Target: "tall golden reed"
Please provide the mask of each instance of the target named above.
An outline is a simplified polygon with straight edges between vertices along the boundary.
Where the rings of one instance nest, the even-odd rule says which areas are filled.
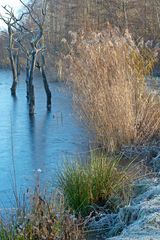
[[[159,96],[150,92],[147,88],[145,78],[153,66],[155,59],[150,50],[143,48],[139,51],[127,30],[123,36],[119,30],[108,25],[108,29],[101,32],[75,33],[70,33],[72,40],[70,44],[63,40],[65,48],[64,64],[65,68],[65,74],[68,74],[68,79],[73,82],[74,98],[78,110],[80,114],[86,121],[90,129],[95,133],[97,142],[110,151],[114,151],[118,149],[123,145],[134,144],[142,144],[147,143],[159,134],[160,124],[160,103]]]

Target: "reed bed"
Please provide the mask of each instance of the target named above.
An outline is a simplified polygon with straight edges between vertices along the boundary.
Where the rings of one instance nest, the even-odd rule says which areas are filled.
[[[142,47],[139,50],[134,43],[130,35],[127,30],[123,36],[119,30],[108,25],[108,29],[101,32],[74,33],[70,33],[71,41],[62,41],[65,54],[63,54],[63,68],[67,77],[73,84],[74,99],[76,108],[81,118],[83,118],[91,131],[95,134],[97,143],[109,151],[119,150],[122,145],[139,144],[147,144],[154,138],[159,136],[160,122],[160,99],[158,93],[153,93],[147,89],[147,85],[144,77],[150,73],[155,61],[155,56],[148,48]]]

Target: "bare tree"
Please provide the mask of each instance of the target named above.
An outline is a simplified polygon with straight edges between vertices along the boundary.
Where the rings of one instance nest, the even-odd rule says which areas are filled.
[[[13,80],[11,88],[11,93],[12,95],[16,95],[16,89],[18,81],[19,69],[19,59],[18,61],[19,55],[19,49],[14,47],[15,43],[14,36],[15,36],[14,27],[20,20],[21,22],[21,20],[25,14],[25,13],[22,14],[19,19],[15,19],[14,14],[12,8],[5,6],[3,6],[3,7],[6,12],[6,16],[4,18],[1,14],[0,19],[4,21],[4,22],[7,26],[8,32],[8,40],[9,38],[8,45],[8,49],[10,62],[13,78]]]
[[[19,50],[14,48],[14,42],[18,43],[22,50],[26,61],[26,81],[27,97],[29,105],[29,114],[33,116],[35,109],[35,98],[33,76],[36,65],[37,59],[40,54],[40,59],[39,68],[41,72],[43,80],[44,88],[46,93],[47,99],[47,109],[50,110],[51,106],[51,93],[47,79],[45,71],[45,55],[44,53],[46,49],[44,43],[44,26],[46,15],[47,2],[48,1],[44,0],[42,5],[38,9],[38,14],[35,8],[37,8],[36,4],[36,0],[35,0],[30,4],[26,4],[21,0],[20,0],[25,10],[25,12],[21,14],[20,18],[16,17],[11,7],[3,6],[7,13],[7,18],[1,16],[1,19],[8,25],[9,44],[8,51],[9,49],[9,54],[13,76],[13,82],[11,92],[14,96],[16,93],[16,88],[18,80],[19,68]],[[28,17],[23,21],[22,21],[25,14]],[[15,31],[17,35],[15,39],[13,38]],[[30,27],[28,24],[29,20],[32,24]]]
[[[47,108],[50,109],[51,107],[51,91],[50,91],[47,79],[45,72],[45,58],[43,52],[45,47],[43,46],[41,42],[43,38],[44,34],[44,25],[46,14],[46,9],[47,3],[45,0],[41,9],[41,16],[39,17],[34,10],[34,6],[36,2],[35,0],[31,6],[27,5],[21,0],[20,1],[27,10],[29,14],[29,15],[33,22],[35,26],[35,30],[33,34],[33,32],[22,25],[21,26],[23,29],[30,33],[31,37],[30,44],[31,49],[27,55],[27,65],[26,70],[27,74],[26,81],[28,85],[27,88],[27,94],[29,102],[29,112],[32,116],[34,114],[35,102],[34,86],[33,81],[33,75],[35,68],[37,60],[38,54],[41,53],[41,62],[40,69],[42,74],[44,86],[46,92],[47,98]]]

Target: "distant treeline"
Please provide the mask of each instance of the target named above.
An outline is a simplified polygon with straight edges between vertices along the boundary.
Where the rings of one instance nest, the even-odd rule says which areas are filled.
[[[7,37],[6,33],[2,32],[0,34],[0,68],[9,68],[10,64],[8,56],[7,46],[7,42],[6,37]]]
[[[54,63],[53,59],[55,59],[61,48],[61,39],[66,38],[69,31],[79,31],[80,29],[87,30],[100,30],[105,27],[107,22],[110,22],[111,24],[120,28],[122,32],[127,28],[137,42],[142,38],[144,41],[153,40],[155,44],[160,41],[160,2],[157,0],[89,0],[58,0],[51,0],[48,2],[47,15],[45,25],[45,34],[46,44],[48,51],[48,59],[53,61],[49,61],[52,66]],[[7,49],[7,38],[3,32],[0,36],[0,66],[8,66]],[[31,19],[26,19],[26,24],[32,26],[34,29],[34,24]],[[39,6],[41,1],[37,0],[36,7],[37,14],[38,16]],[[22,62],[23,65],[23,59]]]

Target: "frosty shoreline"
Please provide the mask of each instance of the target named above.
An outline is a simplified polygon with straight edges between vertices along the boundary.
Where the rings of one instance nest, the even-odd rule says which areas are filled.
[[[160,240],[160,177],[146,178],[136,181],[134,186],[137,194],[132,200],[129,206],[120,209],[117,214],[108,214],[104,215],[96,221],[96,217],[89,225],[89,229],[106,229],[100,239],[119,240]],[[155,170],[158,170],[158,167],[160,167],[159,155],[157,158],[153,159],[153,165],[155,166]]]

